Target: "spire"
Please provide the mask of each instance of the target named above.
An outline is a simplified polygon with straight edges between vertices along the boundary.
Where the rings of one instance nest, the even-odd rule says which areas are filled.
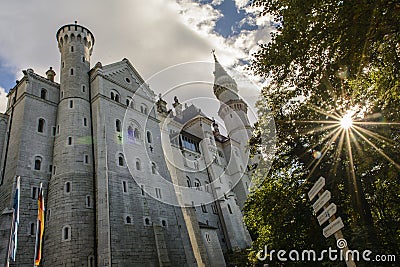
[[[214,59],[215,64],[214,77],[214,93],[217,97],[219,99],[221,94],[225,91],[230,91],[229,97],[230,99],[234,98],[238,98],[237,97],[236,93],[238,92],[237,87],[237,85],[235,81],[226,71],[219,62],[215,54],[215,49],[213,49],[212,52]],[[220,99],[224,102],[229,99],[223,99],[225,100]]]

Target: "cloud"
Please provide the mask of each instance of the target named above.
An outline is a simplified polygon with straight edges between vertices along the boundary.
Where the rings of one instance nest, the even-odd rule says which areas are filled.
[[[7,96],[7,93],[6,93],[4,88],[0,87],[0,112],[4,113],[6,111],[7,103],[8,100],[6,96]]]

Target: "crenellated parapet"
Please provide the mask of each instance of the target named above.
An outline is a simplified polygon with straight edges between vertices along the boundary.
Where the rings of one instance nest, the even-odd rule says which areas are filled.
[[[84,45],[88,50],[90,55],[92,54],[93,48],[95,41],[94,35],[86,28],[82,26],[75,23],[76,24],[69,24],[62,27],[57,31],[56,37],[58,42],[58,46],[61,53],[61,49],[67,44],[72,43],[79,43],[84,44]]]

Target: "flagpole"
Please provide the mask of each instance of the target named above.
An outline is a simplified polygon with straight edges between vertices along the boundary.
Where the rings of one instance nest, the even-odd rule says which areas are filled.
[[[42,208],[38,205],[38,212],[36,228],[35,246],[34,261],[34,267],[36,266],[36,258],[38,247],[37,249],[38,240],[39,236],[38,238],[39,230],[39,209]],[[39,205],[39,198],[42,192],[42,183],[40,183],[40,187],[38,197],[38,203]]]
[[[13,207],[12,212],[12,220],[10,232],[10,235],[8,247],[6,255],[6,258],[5,267],[9,267],[10,256],[11,248],[12,238],[14,230],[13,227],[14,229],[14,223],[15,211]]]

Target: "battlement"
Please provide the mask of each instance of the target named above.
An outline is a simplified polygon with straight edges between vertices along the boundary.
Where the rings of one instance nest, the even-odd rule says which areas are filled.
[[[57,30],[56,36],[58,43],[59,48],[63,47],[63,45],[68,43],[71,42],[79,42],[84,44],[89,50],[90,54],[92,53],[93,48],[95,41],[94,35],[87,28],[82,26],[75,23],[76,24],[70,24],[62,26],[58,31]]]

